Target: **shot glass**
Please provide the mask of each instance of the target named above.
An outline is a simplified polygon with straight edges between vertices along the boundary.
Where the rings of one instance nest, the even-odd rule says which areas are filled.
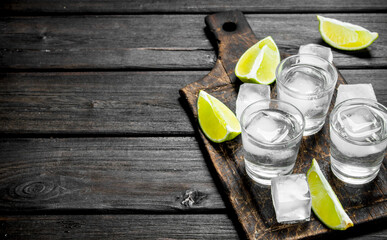
[[[316,133],[323,127],[328,111],[334,89],[337,81],[338,75],[336,68],[328,61],[316,55],[308,54],[297,54],[289,57],[285,59],[278,65],[276,70],[277,94],[277,98],[280,100],[286,101],[296,106],[304,115],[306,124],[304,134],[306,136]]]
[[[305,125],[305,121],[303,115],[296,107],[289,103],[283,101],[271,99],[266,99],[255,102],[246,107],[241,116],[242,138],[242,143],[244,152],[245,168],[247,173],[251,179],[260,184],[265,185],[271,185],[271,178],[282,175],[286,175],[291,173],[295,164]]]
[[[344,101],[336,106],[330,114],[330,135],[331,167],[332,171],[336,177],[345,182],[351,184],[364,184],[373,180],[377,175],[384,158],[387,144],[387,108],[373,100],[356,98]]]

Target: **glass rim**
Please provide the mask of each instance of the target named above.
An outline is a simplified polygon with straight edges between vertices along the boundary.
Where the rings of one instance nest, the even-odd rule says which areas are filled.
[[[306,125],[304,116],[302,113],[297,107],[290,103],[282,100],[274,99],[261,99],[250,104],[243,110],[240,119],[241,127],[242,129],[248,136],[250,138],[255,142],[261,145],[266,146],[280,146],[285,145],[290,142],[294,141],[301,136],[302,136],[305,129],[305,125]],[[264,104],[262,103],[267,102],[269,103],[274,102],[284,104],[289,106],[295,109],[297,113],[301,116],[302,123],[300,123],[301,127],[300,131],[298,132],[296,136],[288,140],[279,142],[280,143],[272,143],[264,142],[255,138],[255,137],[246,130],[245,125],[243,122],[244,118],[247,113],[247,109],[252,108],[254,104],[255,105],[260,104]],[[261,110],[266,108],[261,108],[263,109],[258,109]]]
[[[311,96],[316,96],[316,93],[312,93],[308,94],[304,93],[301,91],[295,91],[287,87],[283,82],[283,78],[281,78],[279,72],[280,66],[281,66],[288,61],[292,60],[290,59],[298,58],[302,55],[303,56],[307,56],[321,60],[327,64],[328,66],[332,68],[334,76],[334,81],[332,81],[332,83],[329,88],[323,89],[324,90],[317,94],[320,95],[326,94],[333,90],[335,88],[338,78],[338,72],[336,67],[331,63],[327,60],[319,56],[314,54],[303,53],[301,54],[297,54],[289,56],[282,60],[277,66],[275,71],[276,81],[278,83],[288,91],[289,91],[300,96],[310,97]],[[318,65],[313,67],[318,67],[319,69]]]
[[[387,115],[387,108],[382,104],[372,99],[364,98],[352,98],[350,99],[344,100],[334,107],[330,115],[329,119],[330,129],[332,129],[339,137],[341,139],[356,145],[363,146],[370,146],[378,144],[384,142],[387,138],[387,130],[385,130],[385,132],[384,136],[380,140],[373,142],[361,142],[356,140],[344,138],[339,132],[336,128],[334,124],[332,124],[333,119],[339,109],[343,106],[350,106],[355,105],[371,107],[375,108],[374,104],[375,106],[385,114]]]

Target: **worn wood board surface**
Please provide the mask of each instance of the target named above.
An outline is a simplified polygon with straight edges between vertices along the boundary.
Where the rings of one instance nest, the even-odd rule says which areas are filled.
[[[310,222],[295,224],[277,224],[270,192],[270,188],[261,186],[252,182],[245,173],[242,149],[240,136],[233,140],[225,143],[217,144],[210,142],[202,133],[197,123],[197,112],[196,103],[199,90],[204,90],[224,102],[231,110],[235,111],[235,104],[240,82],[235,76],[234,71],[235,64],[243,52],[260,39],[267,36],[255,36],[242,13],[238,11],[231,11],[210,15],[205,18],[207,27],[215,36],[218,47],[218,59],[214,67],[206,77],[190,84],[180,90],[181,96],[187,101],[193,122],[200,135],[199,140],[203,145],[209,160],[214,166],[241,224],[249,239],[279,239],[287,238],[298,239],[325,234],[331,231],[320,222],[313,213]],[[295,167],[293,173],[305,173],[309,167],[313,158],[317,160],[324,174],[336,193],[347,213],[356,225],[378,219],[385,219],[387,212],[386,196],[387,188],[387,178],[385,160],[376,179],[370,183],[356,187],[345,184],[334,177],[329,166],[329,127],[326,123],[322,130],[315,135],[303,138]],[[337,85],[346,83],[340,73]],[[273,98],[275,94],[275,83],[271,86]],[[332,101],[335,102],[336,89]],[[287,57],[281,54],[282,58]]]

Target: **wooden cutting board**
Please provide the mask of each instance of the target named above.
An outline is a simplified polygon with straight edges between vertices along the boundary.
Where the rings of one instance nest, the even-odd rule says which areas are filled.
[[[196,104],[199,90],[204,90],[219,99],[235,112],[235,103],[239,87],[241,83],[234,73],[235,66],[239,58],[247,49],[265,36],[256,37],[242,13],[238,11],[231,11],[210,15],[205,18],[205,22],[210,31],[214,34],[218,46],[218,58],[214,67],[204,78],[188,85],[180,90],[181,97],[187,101],[193,124],[199,135],[198,139],[204,147],[206,156],[214,167],[223,185],[225,191],[249,239],[283,239],[287,238],[296,239],[325,234],[332,231],[323,225],[313,213],[309,222],[294,224],[280,224],[276,222],[274,209],[272,203],[270,188],[258,185],[251,181],[245,172],[241,142],[241,136],[231,141],[219,144],[210,142],[201,131],[197,121],[197,109]],[[306,173],[309,168],[313,157],[317,160],[325,176],[334,190],[346,211],[356,226],[363,223],[378,219],[386,219],[387,213],[387,178],[385,160],[376,179],[370,183],[356,187],[347,185],[335,178],[330,169],[329,130],[329,125],[326,123],[322,130],[315,135],[303,138],[294,170],[294,173]],[[340,73],[336,88],[340,84],[347,84]],[[275,96],[275,84],[271,84],[273,98]],[[332,101],[335,102],[336,94],[336,89]],[[282,59],[287,55],[281,54]]]

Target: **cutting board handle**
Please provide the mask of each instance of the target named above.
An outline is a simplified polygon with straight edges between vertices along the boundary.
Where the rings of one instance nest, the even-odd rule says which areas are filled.
[[[227,11],[206,16],[205,21],[206,24],[209,28],[214,34],[217,40],[221,41],[229,38],[233,36],[243,36],[247,34],[246,38],[250,38],[251,36],[255,36],[250,26],[245,17],[241,11]]]
[[[240,57],[247,49],[258,41],[245,17],[242,12],[238,11],[230,11],[226,12],[218,13],[209,15],[205,18],[205,22],[210,31],[214,34],[216,41],[218,45],[218,58],[221,62],[232,82],[235,77],[233,75],[235,66],[237,62]]]

